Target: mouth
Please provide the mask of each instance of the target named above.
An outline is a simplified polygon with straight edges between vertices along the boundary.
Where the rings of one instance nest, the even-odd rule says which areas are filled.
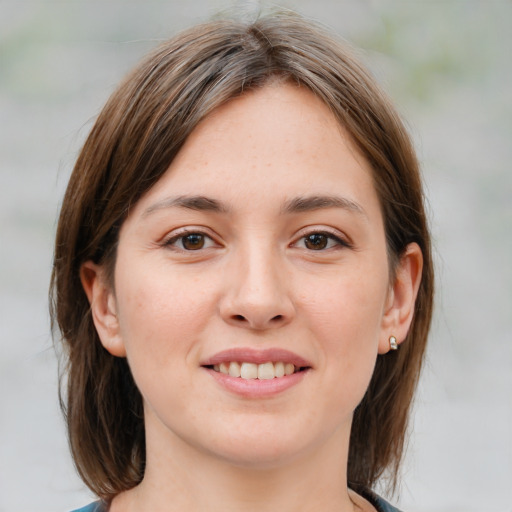
[[[276,348],[264,349],[256,349],[252,348],[234,348],[222,351],[202,362],[201,366],[221,378],[240,379],[246,381],[254,380],[265,381],[286,380],[297,374],[305,373],[312,368],[310,362],[290,351]]]
[[[290,362],[279,361],[275,362],[269,361],[259,364],[251,362],[227,361],[219,364],[205,365],[205,367],[215,372],[227,375],[231,377],[249,380],[270,380],[292,375],[299,372],[303,372],[309,369],[309,366],[297,366]]]

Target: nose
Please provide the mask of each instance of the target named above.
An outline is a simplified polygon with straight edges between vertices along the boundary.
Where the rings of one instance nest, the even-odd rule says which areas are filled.
[[[285,271],[286,266],[278,254],[273,254],[271,249],[260,248],[262,249],[244,251],[236,260],[231,262],[226,281],[226,291],[220,302],[220,312],[223,319],[228,323],[235,326],[257,330],[266,330],[284,326],[291,322],[295,314],[295,309],[290,292],[290,283]]]

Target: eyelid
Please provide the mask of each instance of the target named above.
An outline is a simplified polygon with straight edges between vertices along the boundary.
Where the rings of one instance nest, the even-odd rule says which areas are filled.
[[[309,226],[300,230],[296,237],[295,236],[295,241],[290,244],[292,247],[297,245],[299,241],[310,235],[315,234],[323,234],[336,241],[339,247],[348,248],[353,248],[353,242],[348,236],[336,229],[324,226]],[[323,249],[324,252],[330,250],[328,249]],[[317,251],[322,253],[322,250]],[[334,249],[336,248],[329,248]]]
[[[214,245],[220,247],[221,245],[216,239],[216,237],[207,229],[203,227],[187,226],[188,227],[179,228],[170,232],[162,238],[160,245],[166,247],[171,248],[177,251],[190,253],[203,251],[211,248],[211,246],[199,249],[195,251],[183,249],[174,245],[178,240],[192,234],[199,234],[212,241]]]

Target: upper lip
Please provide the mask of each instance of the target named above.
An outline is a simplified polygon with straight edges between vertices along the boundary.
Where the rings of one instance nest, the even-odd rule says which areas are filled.
[[[240,362],[245,362],[257,364],[261,364],[269,362],[278,362],[291,363],[298,367],[311,367],[311,363],[302,357],[288,350],[279,348],[257,349],[249,347],[242,347],[238,348],[233,348],[221,351],[201,362],[201,366],[210,366],[233,361]]]

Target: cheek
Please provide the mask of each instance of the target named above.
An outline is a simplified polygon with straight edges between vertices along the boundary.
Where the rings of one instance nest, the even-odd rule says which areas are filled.
[[[118,300],[118,311],[122,338],[126,349],[127,359],[135,381],[144,399],[146,406],[155,407],[159,410],[179,410],[183,408],[180,397],[187,396],[187,390],[191,386],[189,367],[193,362],[194,347],[201,334],[206,328],[207,319],[211,317],[210,308],[206,295],[190,281],[184,282],[177,277],[173,279],[164,272],[139,271],[131,266],[129,279],[119,279]],[[119,271],[125,270],[120,266]]]
[[[202,287],[200,283],[163,270],[157,272],[142,265],[125,268],[119,264],[119,287],[116,291],[118,299],[118,313],[121,329],[121,334],[129,357],[132,361],[149,360],[155,365],[171,364],[174,356],[179,353],[183,355],[211,317],[211,311],[213,300],[212,291]],[[122,275],[128,274],[131,278],[123,279]]]
[[[354,342],[367,342],[378,337],[383,316],[388,286],[386,272],[375,272],[368,268],[367,272],[350,271],[344,274],[326,276],[320,283],[312,281],[303,284],[302,288],[311,292],[302,295],[303,304],[316,325],[315,329],[322,329],[324,339],[354,340]]]
[[[325,369],[327,378],[343,387],[347,397],[356,397],[356,401],[361,399],[372,375],[378,351],[378,345],[381,333],[381,327],[387,291],[386,273],[354,273],[345,277],[333,278],[324,287],[322,293],[310,296],[307,308],[310,314],[310,329],[315,336],[320,347],[322,356],[322,365]]]

